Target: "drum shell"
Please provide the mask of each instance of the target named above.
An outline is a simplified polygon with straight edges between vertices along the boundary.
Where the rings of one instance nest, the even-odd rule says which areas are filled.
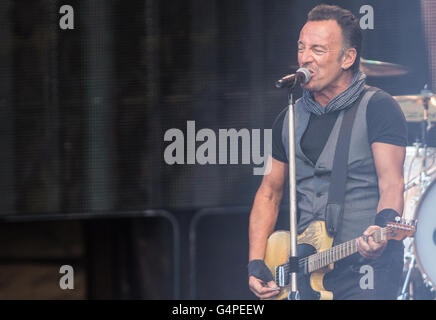
[[[404,195],[404,205],[403,218],[407,220],[414,220],[417,205],[425,189],[429,182],[436,179],[436,148],[426,148],[426,152],[427,156],[425,160],[426,164],[426,172],[428,175],[428,180],[424,186],[420,184],[420,176],[421,176],[424,160],[425,149],[409,146],[406,149],[406,154],[404,164],[404,179],[406,187]]]
[[[424,192],[417,205],[415,214],[416,224],[416,231],[414,236],[413,247],[418,268],[429,285],[436,289],[436,180],[433,180]]]

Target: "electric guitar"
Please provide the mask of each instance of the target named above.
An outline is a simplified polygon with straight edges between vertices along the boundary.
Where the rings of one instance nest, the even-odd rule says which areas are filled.
[[[316,300],[333,300],[333,293],[324,289],[323,282],[324,275],[334,269],[334,262],[341,260],[357,252],[357,242],[359,238],[354,239],[332,247],[333,238],[329,236],[326,230],[324,221],[314,221],[308,226],[304,232],[297,237],[297,249],[299,261],[299,269],[297,275],[297,283],[301,299]],[[289,231],[276,231],[270,235],[268,239],[265,257],[265,263],[272,273],[276,283],[280,288],[280,293],[271,299],[277,300],[286,299],[290,291],[290,284],[289,267],[288,263],[290,252],[290,235]],[[412,235],[415,231],[415,227],[409,224],[392,223],[388,223],[386,227],[382,228],[371,235],[376,242],[393,239],[397,240],[401,240]]]

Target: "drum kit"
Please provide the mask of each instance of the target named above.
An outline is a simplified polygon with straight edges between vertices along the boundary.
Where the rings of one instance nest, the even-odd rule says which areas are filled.
[[[428,133],[432,126],[432,121],[436,121],[436,96],[425,86],[420,93],[412,95],[394,96],[404,114],[407,121],[421,124],[421,138],[411,146],[406,147],[406,154],[404,166],[405,192],[403,218],[416,224],[416,232],[414,236],[404,240],[405,249],[404,254],[404,269],[402,283],[398,293],[398,300],[436,300],[436,148],[427,146]],[[361,58],[361,70],[369,76],[378,77],[403,75],[409,72],[408,68],[401,65],[378,61],[368,60]]]

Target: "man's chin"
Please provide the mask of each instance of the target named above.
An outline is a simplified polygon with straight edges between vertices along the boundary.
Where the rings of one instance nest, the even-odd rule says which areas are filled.
[[[302,87],[304,90],[311,91],[316,91],[316,89],[313,84],[309,82],[309,83],[303,85]]]
[[[318,79],[312,79],[307,83],[305,84],[301,87],[305,90],[307,90],[311,92],[318,92],[324,89],[326,87],[324,87],[322,82],[318,81]]]

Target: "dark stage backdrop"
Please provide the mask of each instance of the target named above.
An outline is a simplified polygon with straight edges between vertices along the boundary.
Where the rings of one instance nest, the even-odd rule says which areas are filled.
[[[4,1],[0,4],[1,24],[0,73],[2,148],[0,214],[108,212],[118,210],[153,208],[190,209],[219,206],[250,205],[262,177],[253,175],[254,163],[242,164],[241,154],[237,164],[186,164],[186,149],[184,165],[168,165],[164,159],[164,150],[171,143],[163,141],[165,132],[174,127],[187,134],[187,121],[195,121],[195,130],[210,129],[218,136],[219,129],[261,129],[261,139],[265,129],[271,128],[274,118],[287,105],[287,92],[273,88],[275,81],[292,70],[296,63],[296,42],[307,13],[319,1],[295,0],[274,0],[208,1],[192,0],[70,1],[75,17],[73,30],[61,30],[59,25],[61,1]],[[374,30],[364,30],[363,58],[403,64],[413,71],[402,77],[369,78],[369,84],[376,85],[395,95],[417,93],[431,78],[419,1],[396,0],[366,1],[325,1],[345,6],[361,17],[359,10],[362,5],[372,5],[374,12]],[[410,139],[415,141],[414,130],[411,126]]]

